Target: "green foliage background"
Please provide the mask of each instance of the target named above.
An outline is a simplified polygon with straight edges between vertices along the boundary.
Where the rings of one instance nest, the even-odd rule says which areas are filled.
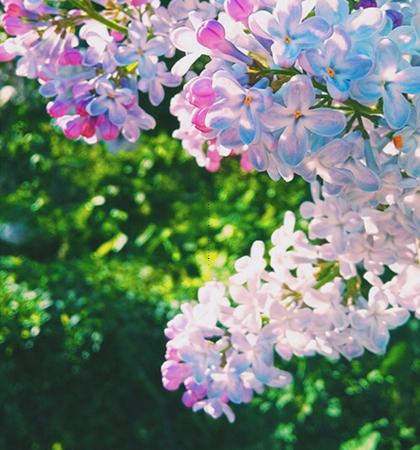
[[[283,450],[300,449],[329,450],[420,449],[419,429],[420,371],[419,325],[414,320],[394,333],[388,354],[383,357],[368,355],[351,363],[343,360],[333,363],[320,357],[290,361],[284,366],[295,373],[295,383],[287,390],[269,390],[250,406],[236,407],[237,421],[233,426],[184,409],[180,401],[180,393],[166,393],[161,386],[159,369],[165,351],[164,326],[182,300],[194,298],[198,287],[207,279],[227,279],[236,258],[247,252],[254,239],[268,240],[272,231],[279,225],[286,209],[296,210],[308,194],[306,185],[298,180],[290,184],[272,182],[263,174],[246,174],[240,171],[236,160],[227,161],[220,172],[212,175],[199,168],[166,133],[175,126],[166,115],[160,115],[159,130],[128,151],[113,153],[103,145],[90,146],[65,140],[51,125],[35,92],[17,81],[18,94],[0,110],[0,450]]]

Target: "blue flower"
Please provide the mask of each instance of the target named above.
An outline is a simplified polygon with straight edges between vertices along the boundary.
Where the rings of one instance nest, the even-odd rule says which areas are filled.
[[[405,98],[403,94],[420,94],[420,67],[411,67],[402,57],[398,47],[391,39],[384,39],[379,42],[375,55],[375,63],[373,68],[367,76],[358,81],[353,84],[352,96],[361,102],[371,104],[376,102],[383,96],[383,107],[385,119],[390,127],[394,129],[400,129],[406,125],[410,117],[410,102]]]
[[[326,43],[322,50],[309,49],[302,57],[302,64],[306,63],[308,71],[314,75],[321,78],[326,82],[328,91],[333,98],[342,100],[347,98],[351,85],[351,81],[360,79],[368,73],[372,66],[372,61],[364,55],[351,55],[350,51],[351,45],[350,38],[344,31],[337,29],[332,36]]]
[[[249,27],[254,34],[260,37],[273,41],[271,48],[275,64],[284,67],[289,67],[293,65],[302,50],[317,46],[322,41],[326,39],[330,36],[332,31],[330,26],[324,19],[317,17],[311,17],[302,22],[302,9],[301,0],[283,0],[277,4],[272,15],[267,11],[262,10],[251,15],[249,19]]]
[[[340,112],[326,108],[312,108],[316,101],[315,92],[309,77],[304,75],[299,75],[293,77],[287,84],[282,93],[282,98],[285,106],[275,103],[264,121],[266,126],[269,126],[273,130],[282,130],[279,137],[277,151],[280,158],[284,163],[290,166],[298,166],[302,161],[306,153],[310,148],[309,137],[311,132],[321,136],[330,137],[334,137],[343,131],[346,125],[346,117]]]

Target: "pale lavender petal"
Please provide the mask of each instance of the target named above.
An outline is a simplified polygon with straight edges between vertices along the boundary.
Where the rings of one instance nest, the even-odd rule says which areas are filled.
[[[357,161],[353,161],[348,167],[353,174],[355,181],[356,185],[362,190],[366,192],[376,192],[380,188],[381,184],[380,177],[371,170]]]
[[[152,105],[157,106],[163,101],[164,97],[164,89],[160,82],[157,80],[151,80],[149,86],[149,98]]]
[[[239,147],[243,145],[243,143],[239,135],[239,132],[237,128],[233,127],[225,129],[218,135],[218,137],[220,144],[227,148],[232,148]]]
[[[97,93],[102,96],[107,96],[108,94],[109,93],[114,91],[114,86],[109,80],[101,79],[97,84],[96,89]]]
[[[272,39],[275,37],[281,37],[285,32],[284,28],[279,27],[279,25],[275,18],[267,11],[262,10],[257,12],[253,14],[249,17],[249,26],[252,32],[259,36],[263,37],[267,39]]]
[[[343,23],[349,14],[349,7],[348,2],[341,0],[318,0],[315,7],[316,15],[323,18],[332,24]]]
[[[148,41],[144,48],[144,51],[148,54],[154,56],[161,56],[165,54],[168,50],[168,45],[166,40],[162,37],[157,37]]]
[[[420,94],[420,67],[410,67],[397,73],[394,79],[394,83],[397,85],[399,90],[404,93],[411,94]]]
[[[124,66],[132,63],[137,60],[138,53],[137,52],[132,46],[128,47],[119,47],[117,52],[114,57],[118,65]]]
[[[278,28],[287,34],[289,33],[293,33],[298,26],[302,18],[302,6],[300,0],[290,0],[278,2],[275,9],[273,13],[276,16],[278,24]]]
[[[309,146],[307,133],[303,126],[292,124],[285,129],[279,138],[277,151],[280,158],[284,163],[290,166],[296,166],[302,162],[306,153],[309,149]]]
[[[319,17],[311,17],[303,22],[297,29],[294,38],[298,40],[299,44],[306,47],[309,46],[314,45],[320,41],[327,39],[331,34],[332,29],[328,23],[323,19]]]
[[[389,328],[393,329],[402,325],[409,319],[410,314],[406,309],[398,307],[394,307],[387,310],[381,316],[385,321]]]
[[[376,324],[378,325],[372,327],[369,334],[372,341],[379,352],[380,353],[384,353],[388,344],[390,337],[389,333],[387,329],[384,325],[380,324]]]
[[[346,25],[346,30],[351,34],[352,38],[359,41],[368,39],[383,28],[386,22],[386,17],[383,11],[378,8],[365,8],[352,13]]]
[[[259,133],[259,124],[254,118],[250,110],[250,108],[246,108],[241,115],[239,122],[239,134],[242,141],[245,145],[251,144],[256,138]]]
[[[282,106],[276,103],[267,111],[267,113],[264,117],[264,125],[271,131],[276,131],[284,128],[290,124],[294,121],[294,117]]]
[[[381,81],[379,76],[368,75],[367,77],[360,80],[354,83],[352,87],[352,93],[355,98],[365,102],[371,103],[377,101],[382,95]]]
[[[351,145],[347,142],[343,140],[339,139],[335,139],[322,148],[318,153],[318,157],[323,164],[329,166],[336,166],[337,164],[341,164],[347,160],[350,154],[351,150]]]
[[[234,80],[229,72],[219,71],[214,75],[213,80],[213,89],[220,95],[228,97],[234,97],[244,95],[244,91],[241,85],[235,80]]]
[[[109,101],[108,98],[104,97],[98,97],[94,99],[87,105],[86,109],[88,113],[92,116],[97,116],[104,113],[108,110]]]
[[[157,66],[156,62],[152,61],[150,57],[145,54],[145,55],[140,56],[138,59],[138,69],[137,69],[140,75],[143,79],[151,80],[151,79],[155,78],[156,74]]]
[[[202,54],[206,49],[200,45],[197,41],[196,37],[196,33],[193,29],[186,27],[181,27],[174,30],[171,34],[171,40],[177,49],[178,49],[185,53],[195,53]]]
[[[159,75],[160,82],[165,86],[170,87],[176,87],[180,84],[182,80],[180,76],[175,75],[170,72],[164,72]]]
[[[397,44],[400,49],[402,53],[410,53],[414,50],[417,38],[415,28],[412,26],[404,26],[404,25],[396,28],[389,33],[388,38],[392,40]]]
[[[121,126],[123,125],[127,117],[127,110],[120,104],[116,102],[109,102],[108,111],[108,116],[110,121],[114,124],[120,127]]]
[[[305,127],[314,133],[320,135],[320,136],[333,137],[337,135],[343,131],[347,123],[345,116],[341,112],[332,110],[327,108],[318,108],[309,111],[300,119]]]
[[[400,52],[397,45],[389,39],[382,39],[379,43],[377,47],[375,57],[376,69],[377,73],[382,74],[386,72],[388,74],[396,72],[401,58]]]
[[[235,120],[237,120],[240,114],[240,109],[239,107],[241,103],[238,103],[237,99],[222,99],[214,104],[210,109],[206,117],[206,124],[209,128],[222,129],[228,128]]]
[[[309,77],[304,75],[298,75],[293,77],[289,83],[286,86],[283,96],[284,101],[289,110],[291,108],[295,111],[305,111],[313,105],[315,101],[315,92]]]
[[[190,53],[192,54],[188,54],[180,59],[175,64],[172,68],[172,73],[177,76],[183,76],[187,73],[190,68],[197,60],[200,56],[200,54],[198,53]]]
[[[399,129],[403,127],[407,124],[410,117],[411,109],[410,104],[407,100],[399,90],[397,86],[393,84],[389,84],[389,85],[385,87],[384,92],[383,98],[384,102],[383,106],[385,118],[391,128],[395,129]]]

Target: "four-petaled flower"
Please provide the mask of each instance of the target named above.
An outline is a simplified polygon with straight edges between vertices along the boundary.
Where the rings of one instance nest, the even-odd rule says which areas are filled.
[[[383,100],[383,109],[385,118],[389,126],[394,129],[399,129],[403,127],[408,123],[411,111],[409,102],[403,94],[420,94],[420,67],[411,67],[402,57],[398,47],[391,39],[382,39],[378,45],[375,54],[375,62],[374,66],[368,75],[357,82],[354,83],[352,93],[355,98],[362,102],[370,104],[377,102],[382,96]]]
[[[249,18],[249,25],[252,32],[256,35],[273,42],[271,49],[275,63],[282,67],[289,67],[293,65],[302,50],[316,46],[321,42],[330,36],[332,31],[330,25],[323,19],[319,17],[310,17],[302,22],[302,4],[301,0],[283,0],[278,2],[272,14],[267,11],[259,11],[252,14]]]
[[[320,136],[334,137],[343,131],[346,125],[346,119],[343,113],[327,108],[312,108],[316,102],[315,91],[309,77],[302,75],[295,75],[285,87],[282,93],[282,97],[284,106],[276,103],[272,109],[272,113],[265,118],[265,124],[275,130],[282,130],[279,137],[277,150],[280,158],[287,164],[291,166],[297,166],[302,162],[306,153],[310,148],[309,138],[310,132]]]
[[[135,101],[134,96],[132,91],[126,88],[116,88],[112,82],[108,80],[102,80],[97,84],[96,91],[99,96],[95,98],[87,105],[86,110],[91,116],[98,116],[107,112],[109,120],[115,125],[119,127],[125,123],[127,116],[127,107]]]
[[[228,71],[218,71],[213,78],[213,88],[217,96],[216,102],[210,107],[205,120],[206,126],[219,132],[219,142],[226,147],[231,147],[245,144],[249,145],[259,138],[261,131],[261,124],[265,119],[266,113],[273,102],[271,92],[265,85],[264,89],[257,86],[250,88],[243,87]]]
[[[314,75],[323,79],[326,83],[329,94],[335,99],[343,100],[347,98],[351,85],[351,81],[360,79],[368,73],[372,66],[372,61],[367,57],[363,55],[351,55],[350,51],[351,47],[351,42],[349,37],[344,31],[337,29],[332,36],[326,43],[324,48],[320,50],[315,49],[311,49],[306,52],[302,58],[303,64],[307,63],[309,71]]]

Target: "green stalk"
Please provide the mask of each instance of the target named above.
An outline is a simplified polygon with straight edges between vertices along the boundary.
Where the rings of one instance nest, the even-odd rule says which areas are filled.
[[[86,3],[80,0],[70,0],[70,3],[74,5],[78,9],[83,11],[91,18],[103,24],[109,28],[121,33],[126,34],[128,32],[127,28],[103,16],[95,10],[93,6],[90,2]]]
[[[339,266],[334,263],[334,267],[327,267],[327,273],[319,279],[317,283],[312,287],[315,289],[319,289],[323,286],[329,282],[334,280],[334,279],[340,275]],[[322,274],[323,270],[321,273]]]
[[[109,28],[121,33],[125,34],[129,33],[128,32],[127,28],[113,21],[106,18],[100,14],[96,11],[92,10],[93,11],[86,11],[89,16],[93,19],[103,24]]]

